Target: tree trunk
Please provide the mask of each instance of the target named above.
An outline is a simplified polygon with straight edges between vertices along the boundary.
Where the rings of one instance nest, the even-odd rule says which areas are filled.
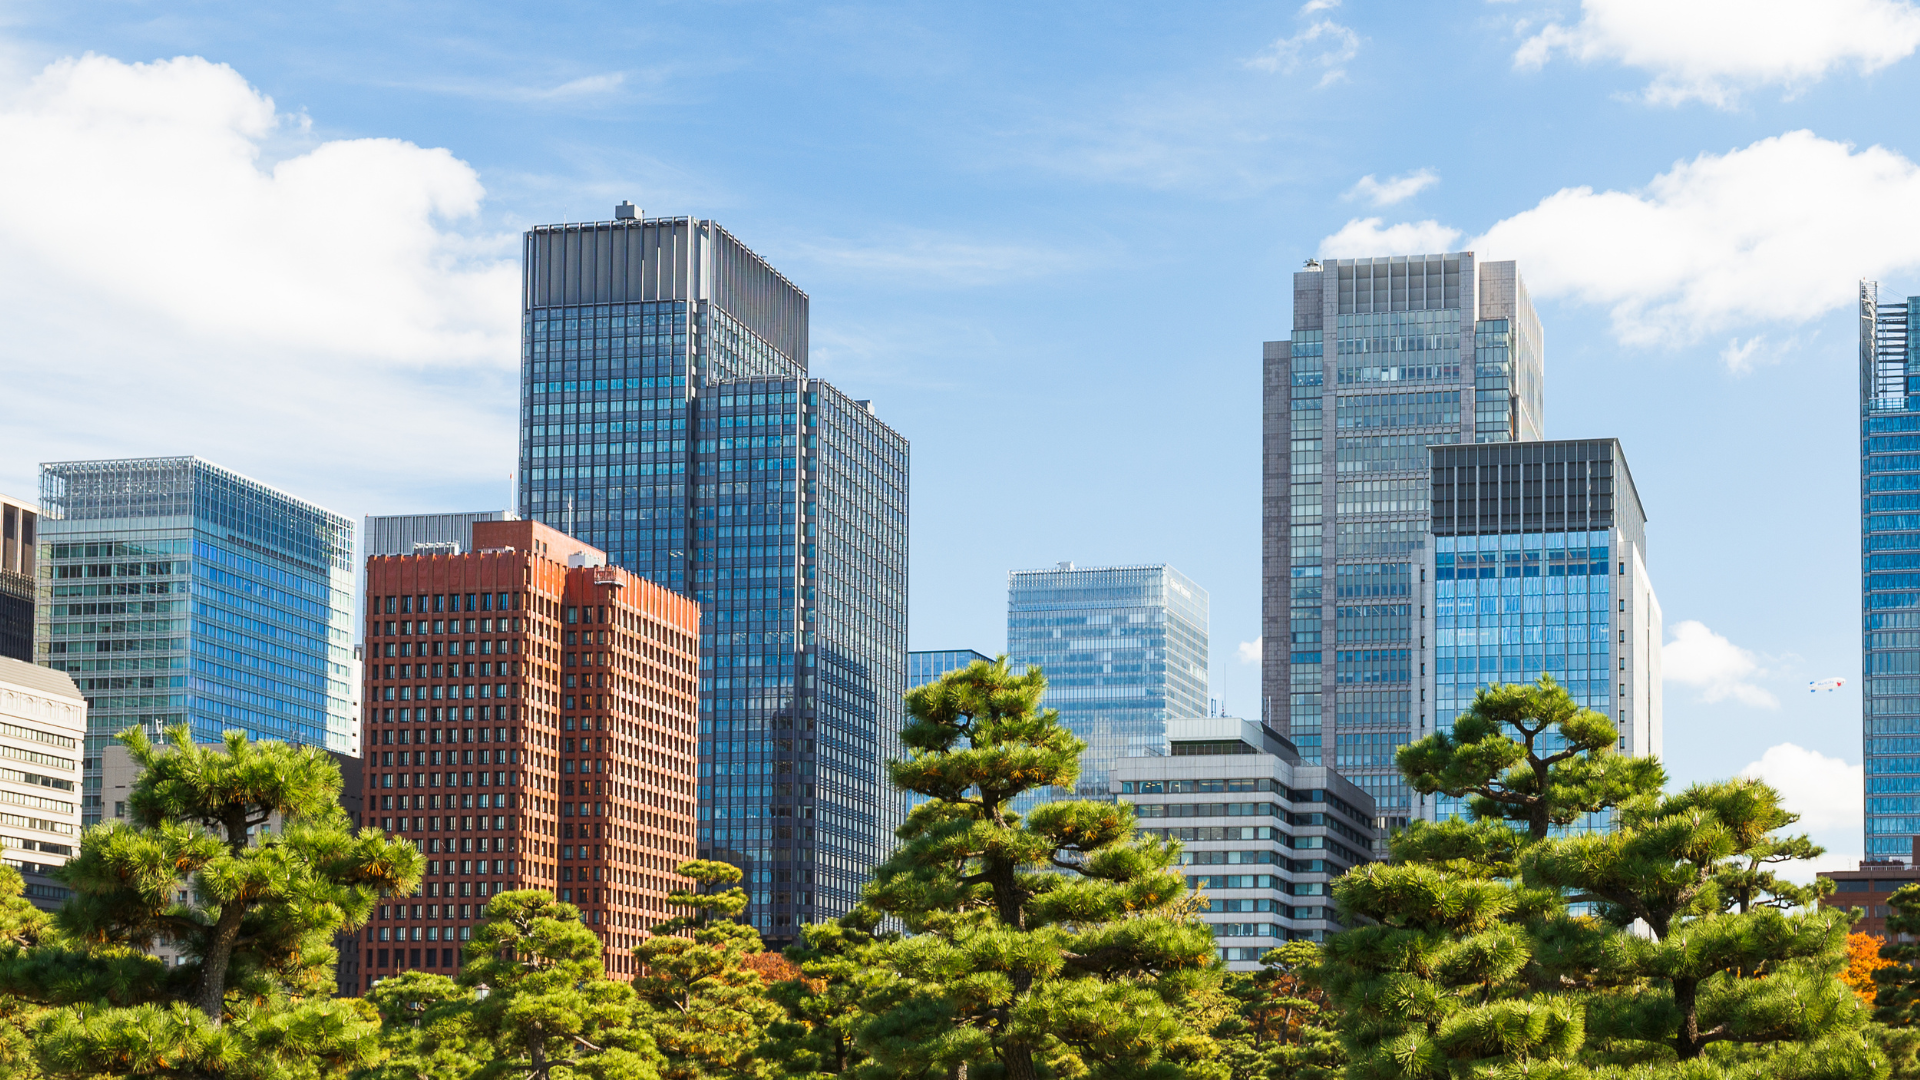
[[[215,1027],[219,1026],[222,1020],[226,977],[241,928],[245,902],[235,901],[222,906],[219,918],[214,927],[208,952],[203,959],[200,984],[195,996],[195,1003]]]
[[[1030,1049],[1023,1045],[1015,1045],[1006,1047],[1003,1058],[1007,1080],[1035,1080],[1036,1074]]]
[[[1680,1030],[1675,1040],[1675,1050],[1679,1060],[1686,1061],[1698,1058],[1703,1050],[1699,1032],[1697,999],[1699,982],[1698,978],[1677,978],[1673,980],[1674,1001],[1681,1014]]]
[[[1551,822],[1548,795],[1548,782],[1549,766],[1534,755],[1531,735],[1527,740],[1527,751],[1532,763],[1536,784],[1535,800],[1529,808],[1529,831],[1530,839],[1537,842],[1548,838]]]

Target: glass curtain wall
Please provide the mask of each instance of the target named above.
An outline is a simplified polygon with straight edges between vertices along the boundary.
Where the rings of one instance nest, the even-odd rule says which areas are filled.
[[[352,680],[353,534],[351,521],[197,458],[48,463],[42,467],[41,576],[36,661],[71,675],[90,703],[82,817],[90,824],[100,820],[100,753],[116,733],[136,725],[150,731],[185,722],[199,739],[217,740],[227,729],[346,753],[353,744]]]
[[[1013,571],[1009,576],[1008,650],[1013,671],[1041,667],[1049,681],[1045,705],[1058,709],[1063,723],[1087,744],[1075,790],[1055,797],[1109,798],[1109,773],[1120,758],[1164,754],[1167,720],[1208,715],[1208,593],[1176,570],[1164,565],[1078,568],[1065,564],[1055,569]],[[1037,793],[1021,803],[1023,808],[1043,799]]]

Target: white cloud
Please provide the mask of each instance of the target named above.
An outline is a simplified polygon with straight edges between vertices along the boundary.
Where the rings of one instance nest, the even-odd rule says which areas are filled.
[[[1317,87],[1324,87],[1345,77],[1344,65],[1358,54],[1360,39],[1351,29],[1327,19],[1319,19],[1305,29],[1291,36],[1278,39],[1247,62],[1247,67],[1290,75],[1304,67],[1322,71]],[[1319,10],[1310,3],[1302,12]]]
[[[268,157],[301,129],[231,68],[190,57],[139,65],[91,55],[52,63],[23,89],[0,97],[0,245],[0,315],[9,327],[9,347],[0,353],[0,384],[9,387],[12,421],[0,436],[0,458],[15,470],[62,458],[195,452],[314,499],[443,490],[448,481],[473,483],[497,501],[513,459],[518,277],[515,237],[455,228],[477,215],[484,192],[474,169],[447,152],[386,138],[304,143],[293,156]],[[16,472],[8,484],[32,488]]]
[[[1571,27],[1550,22],[1522,44],[1513,58],[1517,68],[1539,68],[1559,52],[1580,61],[1613,61],[1653,74],[1643,95],[1656,105],[1698,100],[1721,107],[1733,107],[1744,90],[1779,85],[1790,94],[1845,66],[1868,74],[1906,58],[1920,46],[1920,11],[1904,0],[1598,0],[1583,0],[1581,19]]]
[[[1308,0],[1299,10],[1299,14],[1304,15],[1326,10],[1330,10],[1339,7],[1343,0]]]
[[[1784,808],[1801,816],[1795,830],[1814,832],[1838,829],[1860,830],[1862,824],[1864,792],[1863,767],[1790,743],[1783,743],[1766,749],[1760,760],[1747,766],[1740,775],[1761,779],[1780,792]]]
[[[1337,258],[1418,254],[1456,250],[1455,246],[1462,234],[1460,230],[1445,226],[1433,220],[1382,227],[1383,218],[1378,217],[1351,219],[1341,230],[1321,241],[1319,255],[1324,258]]]
[[[1858,277],[1885,279],[1920,266],[1920,166],[1898,153],[1877,145],[1863,150],[1798,130],[1726,152],[1679,162],[1638,191],[1596,191],[1590,187],[1564,188],[1531,208],[1499,222],[1466,245],[1488,259],[1518,259],[1534,296],[1563,297],[1609,308],[1616,335],[1633,344],[1680,343],[1756,323],[1799,324],[1855,302]],[[1431,238],[1459,234],[1433,221],[1385,226],[1374,218],[1353,221],[1322,243],[1322,254],[1373,255],[1442,250]],[[1748,343],[1722,356],[1737,371],[1760,359]]]
[[[1776,708],[1779,703],[1772,694],[1754,683],[1753,679],[1765,673],[1754,653],[1736,645],[1698,621],[1687,620],[1674,625],[1672,638],[1662,648],[1662,667],[1664,680],[1698,688],[1707,702],[1717,702],[1730,698],[1750,706]]]
[[[1347,198],[1363,198],[1378,206],[1393,205],[1412,197],[1429,186],[1438,183],[1440,177],[1432,169],[1422,168],[1414,172],[1380,181],[1371,174],[1362,177],[1346,195]]]
[[[1237,657],[1242,664],[1257,664],[1262,661],[1263,649],[1263,638],[1257,637],[1253,641],[1237,643]]]

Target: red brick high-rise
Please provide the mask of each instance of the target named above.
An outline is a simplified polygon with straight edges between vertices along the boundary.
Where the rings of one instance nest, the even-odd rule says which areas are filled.
[[[669,917],[665,894],[689,883],[672,869],[695,855],[698,605],[690,599],[605,564],[605,554],[536,521],[475,522],[472,552],[371,557],[367,562],[366,713],[363,719],[365,822],[415,842],[427,858],[427,873],[417,895],[384,899],[359,939],[368,982],[410,969],[452,972],[491,894],[541,887],[576,905],[606,946],[609,974],[630,979],[635,966],[628,952],[650,925]]]

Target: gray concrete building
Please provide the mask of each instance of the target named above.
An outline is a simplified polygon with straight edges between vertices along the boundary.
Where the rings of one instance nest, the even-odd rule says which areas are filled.
[[[1378,836],[1373,799],[1329,767],[1304,763],[1290,742],[1263,724],[1231,717],[1174,719],[1167,723],[1166,756],[1126,758],[1115,765],[1110,779],[1112,795],[1134,806],[1142,832],[1182,842],[1181,863],[1190,889],[1205,897],[1200,917],[1212,927],[1219,957],[1232,970],[1258,970],[1261,955],[1287,940],[1320,940],[1342,928],[1329,893],[1330,882],[1354,866],[1369,861]]]
[[[1480,262],[1472,252],[1331,260],[1294,275],[1292,333],[1263,347],[1263,636],[1262,719],[1292,739],[1305,763],[1349,762],[1340,771],[1373,796],[1383,827],[1397,827],[1413,816],[1413,797],[1393,766],[1393,752],[1434,720],[1430,704],[1416,700],[1416,568],[1427,532],[1430,446],[1539,440],[1543,430],[1544,341],[1541,328],[1514,262]]]

